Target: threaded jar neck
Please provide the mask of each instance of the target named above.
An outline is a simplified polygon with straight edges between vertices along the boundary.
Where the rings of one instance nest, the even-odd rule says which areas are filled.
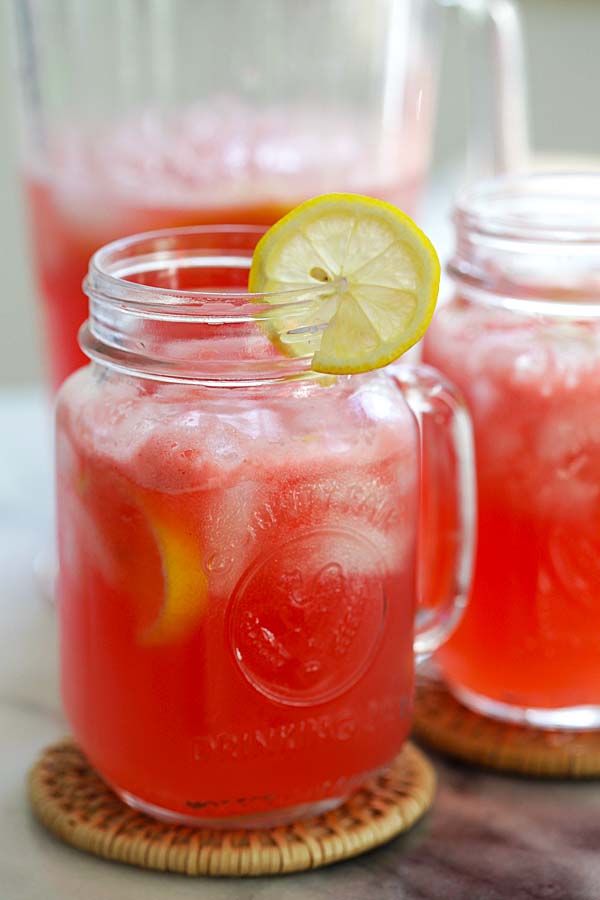
[[[324,326],[318,319],[318,308],[325,288],[293,289],[275,294],[252,294],[247,291],[248,274],[254,249],[266,229],[254,226],[201,226],[152,232],[122,239],[105,246],[93,256],[83,288],[89,297],[89,318],[80,332],[81,347],[91,359],[121,371],[152,379],[219,385],[253,384],[304,377],[309,373],[312,353],[307,351],[307,329],[298,325],[306,320],[307,306],[317,312],[311,319],[315,339]],[[284,332],[293,349],[283,353],[277,339]],[[301,352],[293,353],[295,331],[302,331],[296,344]]]
[[[456,249],[447,269],[463,295],[470,299],[528,313],[573,318],[600,318],[600,172],[583,173],[550,173],[500,177],[482,182],[467,190],[459,197],[455,209]]]

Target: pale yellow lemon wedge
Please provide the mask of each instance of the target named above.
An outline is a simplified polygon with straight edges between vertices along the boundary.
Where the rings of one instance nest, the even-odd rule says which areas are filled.
[[[163,594],[161,608],[157,617],[144,631],[141,637],[144,644],[160,644],[176,641],[188,634],[198,624],[206,610],[208,599],[208,579],[201,566],[201,557],[197,540],[186,532],[183,528],[163,519],[155,513],[147,516],[159,550],[162,565],[163,581]]]
[[[94,543],[96,560],[104,578],[113,586],[130,596],[137,637],[141,644],[152,645],[175,642],[186,639],[201,623],[208,607],[208,578],[202,566],[203,552],[201,539],[193,520],[183,514],[176,502],[170,504],[170,498],[142,490],[121,474],[100,466],[82,467],[74,475],[75,493],[82,501],[77,520],[84,539]]]
[[[191,634],[202,621],[208,605],[208,578],[202,567],[202,553],[199,538],[175,509],[168,510],[159,499],[137,495],[137,506],[147,525],[158,553],[162,578],[155,585],[155,597],[152,604],[153,612],[151,618],[147,617],[139,636],[143,644],[164,644],[176,642]]]
[[[268,334],[288,356],[312,356],[312,369],[321,373],[346,374],[367,371],[384,366],[400,356],[422,337],[433,315],[439,287],[440,267],[437,255],[430,241],[408,216],[392,205],[372,198],[350,194],[327,194],[303,203],[277,222],[262,238],[256,247],[249,276],[249,291],[266,294],[264,303],[274,303],[273,312],[264,319]],[[308,289],[321,289],[304,295],[293,315],[283,306],[280,292]]]

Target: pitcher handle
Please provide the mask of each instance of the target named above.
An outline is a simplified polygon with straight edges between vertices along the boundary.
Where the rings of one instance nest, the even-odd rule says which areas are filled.
[[[466,50],[469,60],[470,122],[468,152],[469,181],[486,175],[514,172],[527,167],[530,148],[526,68],[522,26],[519,12],[513,0],[438,0],[442,5],[458,7],[466,38]]]
[[[457,390],[434,369],[426,365],[412,366],[392,366],[391,374],[415,417],[419,427],[421,470],[421,495],[418,562],[420,603],[417,613],[414,646],[417,662],[427,657],[444,642],[459,622],[468,599],[473,566],[476,525],[476,493],[473,440],[471,422],[465,403]],[[435,568],[438,575],[442,571],[440,594],[432,587],[434,580],[431,575]],[[427,586],[430,596],[423,596]]]

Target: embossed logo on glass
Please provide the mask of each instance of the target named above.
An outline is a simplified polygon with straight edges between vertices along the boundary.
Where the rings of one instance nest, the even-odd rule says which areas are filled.
[[[234,655],[243,674],[256,689],[275,700],[292,705],[308,705],[326,701],[342,693],[360,677],[372,658],[380,636],[385,615],[385,598],[378,550],[368,541],[350,530],[322,529],[295,538],[256,560],[238,583],[230,608],[229,629]]]

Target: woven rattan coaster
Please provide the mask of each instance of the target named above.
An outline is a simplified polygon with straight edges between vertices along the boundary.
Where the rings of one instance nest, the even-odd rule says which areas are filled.
[[[416,747],[407,743],[390,769],[367,784],[338,809],[309,820],[270,829],[227,831],[188,828],[161,823],[130,809],[102,781],[73,742],[65,741],[46,749],[30,773],[29,796],[35,814],[42,824],[64,841],[78,848],[105,858],[146,868],[195,875],[232,876],[253,876],[292,872],[315,868],[354,856],[384,843],[412,826],[431,805],[435,787],[433,767]]]
[[[413,733],[417,738],[438,751],[480,766],[506,772],[549,778],[586,778],[600,775],[600,731],[552,731],[503,722],[480,715],[468,709],[455,699],[442,681],[422,677],[417,684]]]

